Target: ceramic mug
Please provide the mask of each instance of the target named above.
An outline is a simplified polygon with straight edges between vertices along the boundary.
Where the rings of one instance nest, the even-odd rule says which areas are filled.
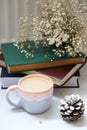
[[[19,80],[17,85],[13,85],[9,87],[8,88],[6,92],[6,98],[9,103],[14,106],[19,107],[23,107],[25,111],[26,111],[30,113],[41,113],[46,111],[50,107],[52,102],[53,88],[53,81],[50,77],[40,74],[33,74],[25,76]],[[10,95],[12,91],[14,91],[18,93],[19,100],[16,103],[16,99],[12,99]]]

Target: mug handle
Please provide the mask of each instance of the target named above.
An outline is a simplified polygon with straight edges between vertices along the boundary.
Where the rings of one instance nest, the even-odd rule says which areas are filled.
[[[17,93],[18,89],[18,85],[13,85],[9,87],[8,88],[6,92],[6,98],[9,104],[13,105],[11,106],[21,107],[22,106],[21,101],[21,96]],[[9,93],[13,91],[15,91],[16,92],[18,96],[18,100],[15,102],[11,99],[10,94],[12,93]],[[15,95],[16,95],[16,94],[15,93]]]

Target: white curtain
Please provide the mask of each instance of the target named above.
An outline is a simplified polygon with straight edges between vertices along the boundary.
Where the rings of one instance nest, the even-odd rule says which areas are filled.
[[[37,15],[37,11],[36,2],[35,0],[0,0],[0,43],[6,42],[10,42],[15,40],[15,38],[17,31],[17,26],[19,17],[22,16],[26,15],[30,17],[31,13],[32,14],[35,16]]]

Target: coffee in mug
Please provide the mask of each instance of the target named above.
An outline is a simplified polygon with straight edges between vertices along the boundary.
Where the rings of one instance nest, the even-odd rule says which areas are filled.
[[[7,101],[12,105],[18,107],[23,107],[25,111],[32,113],[41,113],[46,111],[51,106],[53,91],[53,80],[49,77],[45,75],[39,74],[33,74],[25,76],[18,81],[18,85],[13,85],[9,87],[8,88],[6,94]],[[10,100],[10,93],[13,91],[17,91],[19,96],[20,97],[19,102],[15,103],[11,98]]]

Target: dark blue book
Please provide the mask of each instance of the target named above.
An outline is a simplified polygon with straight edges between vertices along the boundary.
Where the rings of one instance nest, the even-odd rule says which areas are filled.
[[[8,73],[6,68],[2,67],[1,76],[2,77],[22,77],[26,75],[27,74],[21,73]]]
[[[2,67],[1,70],[1,88],[4,89],[9,87],[10,86],[18,83],[19,79],[26,75],[27,74],[21,73],[16,73],[10,74],[8,73],[6,68]]]

